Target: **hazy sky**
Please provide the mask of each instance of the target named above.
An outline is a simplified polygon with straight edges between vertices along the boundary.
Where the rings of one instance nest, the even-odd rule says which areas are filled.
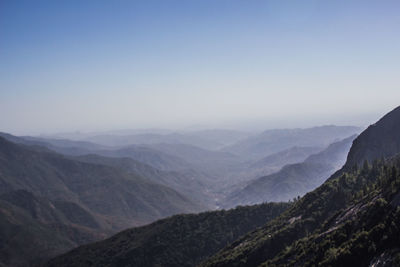
[[[0,0],[0,130],[18,134],[78,130],[88,131],[105,129],[155,127],[170,128],[197,125],[224,126],[257,123],[263,124],[262,128],[297,126],[328,123],[347,124],[373,120],[400,104],[400,0],[357,1],[345,0],[296,1],[218,0],[103,1],[97,0],[36,1]]]

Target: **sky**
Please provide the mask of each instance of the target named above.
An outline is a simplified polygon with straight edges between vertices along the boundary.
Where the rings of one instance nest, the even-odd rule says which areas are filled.
[[[21,134],[53,133],[63,131],[90,131],[135,128],[245,127],[272,128],[305,127],[324,124],[369,124],[400,104],[400,0],[359,1],[345,0],[168,0],[118,1],[88,0],[42,1],[0,0],[0,131]]]

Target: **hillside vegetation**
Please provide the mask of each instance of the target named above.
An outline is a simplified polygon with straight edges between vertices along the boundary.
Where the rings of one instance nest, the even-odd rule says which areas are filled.
[[[13,266],[26,266],[49,258],[82,244],[99,240],[128,227],[142,225],[174,214],[201,211],[204,207],[173,189],[150,180],[108,165],[88,163],[75,160],[40,147],[11,143],[0,136],[0,222],[2,226],[0,233],[0,252],[1,258],[0,263]]]
[[[399,147],[400,107],[388,114],[375,124],[367,129],[354,141],[344,168],[337,172],[322,185],[299,200],[286,212],[260,229],[236,241],[203,263],[202,266],[314,266],[318,264],[322,266],[366,266],[383,260],[393,263],[395,267],[398,262],[398,251],[400,244],[398,237],[400,224],[399,217],[400,180],[399,173],[400,165],[399,150],[393,149]],[[373,159],[372,155],[383,159]],[[360,167],[356,162],[364,162]],[[376,139],[369,139],[372,134]]]
[[[124,231],[104,241],[80,247],[50,261],[46,266],[174,266],[194,266],[202,260],[216,252],[240,236],[261,226],[281,213],[291,205],[284,203],[270,203],[260,205],[241,207],[234,209],[186,215],[178,215],[158,221],[149,225]]]

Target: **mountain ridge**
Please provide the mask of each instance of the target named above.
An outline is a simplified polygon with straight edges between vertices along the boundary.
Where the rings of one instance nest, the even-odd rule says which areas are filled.
[[[0,254],[4,256],[9,264],[25,266],[35,262],[39,262],[47,257],[56,255],[81,244],[101,239],[119,230],[136,225],[142,225],[164,217],[179,213],[186,213],[204,210],[203,206],[170,188],[133,174],[127,173],[110,166],[82,162],[39,147],[13,143],[0,137],[0,199],[2,205],[0,209],[0,223],[5,231],[0,231],[0,240],[9,240],[1,245]],[[23,236],[27,237],[35,246],[25,246],[23,240]]]
[[[362,266],[367,266],[383,252],[400,246],[399,242],[389,243],[383,240],[377,241],[373,235],[381,226],[382,230],[378,236],[388,235],[392,231],[398,231],[400,225],[395,223],[392,228],[386,228],[382,221],[394,216],[400,216],[398,208],[393,209],[392,203],[400,203],[396,200],[400,192],[400,158],[393,159],[392,154],[398,154],[400,151],[389,150],[392,153],[385,153],[390,157],[383,160],[374,159],[372,166],[368,164],[368,158],[357,157],[358,160],[366,162],[362,167],[347,162],[343,168],[334,174],[322,185],[299,200],[286,212],[260,229],[253,232],[231,244],[204,262],[201,266],[213,267],[250,266],[270,266],[295,265],[298,261],[303,266],[315,266],[319,259],[322,266],[350,266],[362,261]],[[389,125],[400,125],[399,107],[387,114],[384,118],[391,118]],[[353,142],[351,150],[367,149],[358,146],[367,146],[372,143],[364,142],[365,131]],[[375,154],[381,156],[385,152],[388,145],[384,139],[380,139],[379,146],[372,142]],[[350,212],[358,209],[358,201],[364,202],[364,206],[376,207],[358,215],[354,212]],[[327,228],[321,233],[320,227],[336,221],[340,222],[340,227]],[[335,242],[330,239],[317,238],[321,234],[330,232],[335,236]],[[368,236],[373,243],[366,243],[372,248],[358,247],[369,239],[359,239]],[[385,134],[395,136],[400,134],[396,127],[391,127],[391,132]],[[358,226],[351,231],[346,231],[346,226],[352,224]],[[369,223],[366,233],[362,231],[363,222]],[[341,250],[337,245],[344,243],[350,245]],[[377,123],[374,132],[379,132],[379,127],[383,124]],[[315,241],[309,240],[310,236],[315,237]],[[322,241],[327,246],[319,246]],[[382,212],[377,216],[374,211]],[[328,250],[331,246],[336,250]],[[386,127],[381,127],[383,133]],[[305,239],[306,245],[301,245]],[[355,213],[355,217],[348,216]],[[326,258],[322,262],[321,256]],[[371,131],[371,126],[366,131]],[[392,143],[389,138],[388,143]],[[344,220],[340,218],[348,218]]]
[[[350,150],[345,167],[347,169],[353,167],[355,164],[362,165],[366,159],[370,164],[374,159],[387,158],[396,155],[400,150],[400,105],[384,116],[375,123],[371,125],[354,140],[354,145]]]
[[[269,203],[246,207],[239,207],[229,210],[211,211],[198,214],[178,215],[158,221],[146,226],[126,230],[106,240],[97,243],[79,247],[67,253],[49,261],[45,266],[161,266],[167,267],[178,266],[194,266],[211,254],[216,252],[230,242],[247,232],[253,230],[274,218],[291,205],[286,203]]]
[[[261,227],[247,233],[229,244],[224,248],[201,262],[199,266],[206,267],[263,266],[297,266],[296,263],[302,266],[314,266],[319,263],[323,266],[347,266],[360,264],[365,267],[378,260],[387,252],[389,262],[395,262],[400,257],[400,253],[390,252],[400,247],[397,237],[400,232],[399,220],[393,221],[389,218],[400,218],[400,164],[400,158],[391,156],[389,160],[374,160],[372,165],[367,163],[360,166],[337,172],[316,189],[308,193],[304,197],[294,200],[293,204],[280,215],[269,221]],[[76,249],[72,254],[58,257],[49,263],[66,264],[75,263],[69,266],[78,266],[87,259],[85,250]],[[89,244],[86,248],[93,253],[100,253],[93,246]],[[131,258],[126,258],[123,265],[129,265],[129,259],[135,259],[135,254],[131,254]],[[323,157],[309,156],[314,160],[324,162]],[[186,242],[195,242],[196,238],[187,236]],[[165,262],[180,256],[173,253]],[[116,266],[108,263],[99,262],[99,266]],[[353,141],[352,148],[356,149],[360,143]],[[126,237],[126,246],[134,241]],[[165,261],[153,264],[141,266],[157,266]],[[170,266],[180,266],[172,261]],[[82,252],[81,256],[77,257],[72,256]],[[113,255],[108,255],[109,260],[113,259]],[[190,263],[189,267],[197,264]],[[384,151],[386,146],[380,147]]]
[[[345,156],[349,150],[352,142],[356,136],[354,135],[338,142],[331,144],[325,149],[316,154],[308,156],[303,162],[299,163],[285,165],[281,170],[275,173],[252,180],[242,189],[235,191],[228,196],[225,203],[235,203],[252,204],[261,203],[267,201],[287,201],[306,193],[323,183],[324,179],[333,173],[344,164]]]
[[[361,130],[359,127],[349,126],[344,126],[327,125],[323,126],[319,126],[310,128],[284,129],[279,129],[267,130],[258,135],[252,136],[227,147],[223,148],[223,150],[240,155],[246,155],[257,160],[277,152],[296,146],[317,146],[324,147],[340,139],[343,139],[354,134],[358,134]]]

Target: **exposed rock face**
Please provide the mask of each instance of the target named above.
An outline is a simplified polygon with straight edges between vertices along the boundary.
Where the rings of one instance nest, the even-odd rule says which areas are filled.
[[[366,160],[371,162],[375,159],[384,158],[389,158],[395,156],[400,150],[400,106],[399,106],[379,120],[378,122],[370,126],[355,139],[348,155],[346,164],[346,168],[350,168],[356,164],[361,165]]]

